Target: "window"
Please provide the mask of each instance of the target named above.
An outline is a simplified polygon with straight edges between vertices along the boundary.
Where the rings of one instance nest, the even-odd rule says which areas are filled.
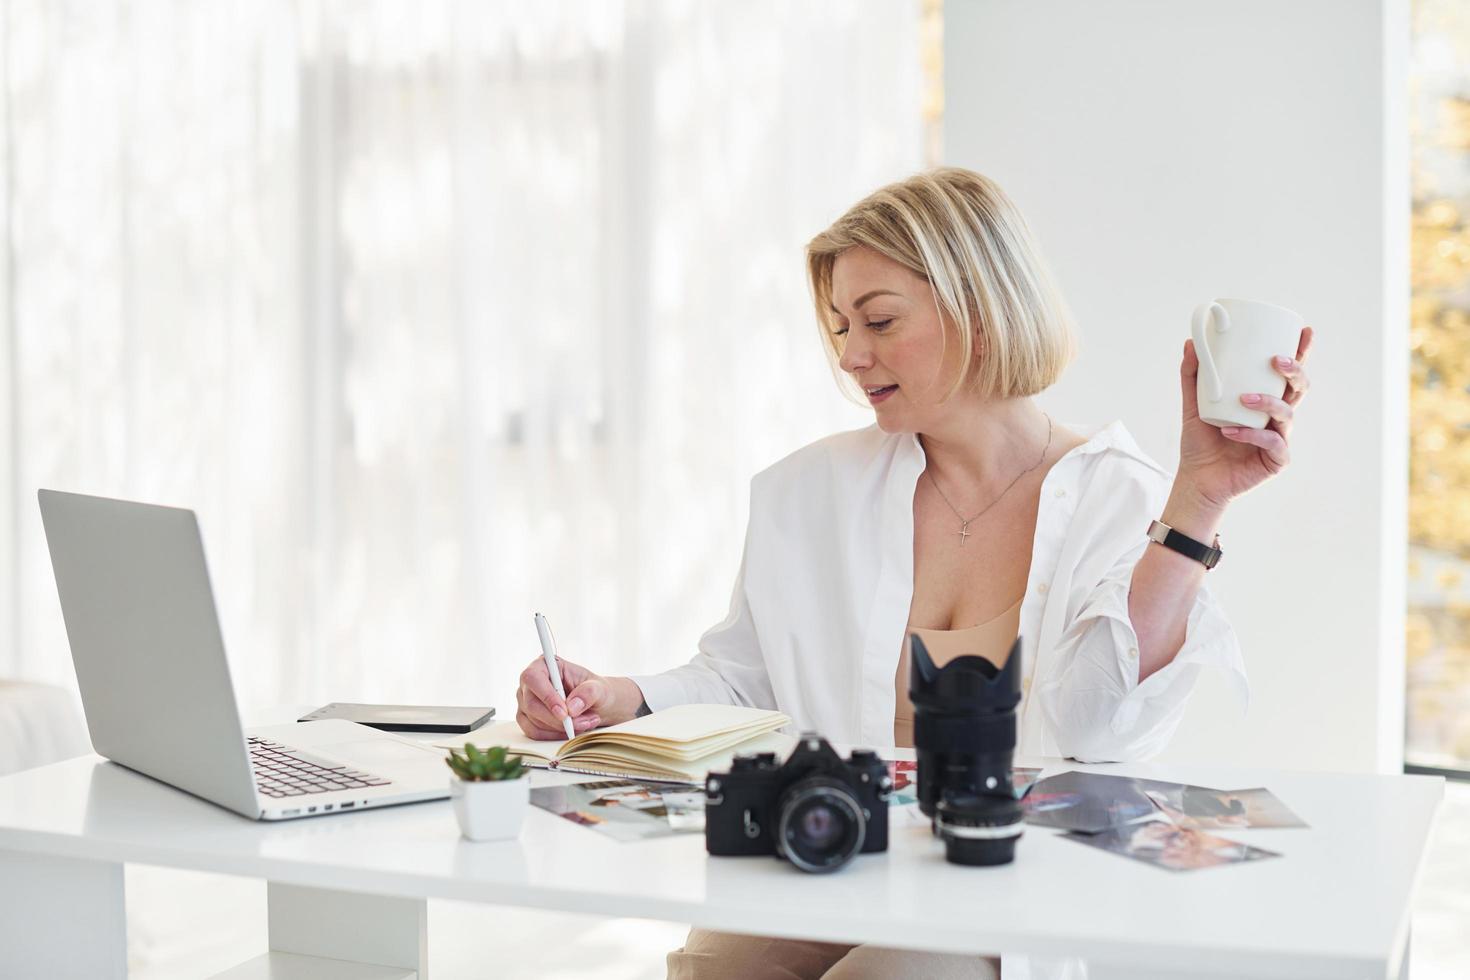
[[[1461,0],[1414,0],[1410,101],[1413,216],[1412,235],[1411,376],[1406,761],[1411,766],[1458,770],[1470,775],[1470,226],[1470,7]]]

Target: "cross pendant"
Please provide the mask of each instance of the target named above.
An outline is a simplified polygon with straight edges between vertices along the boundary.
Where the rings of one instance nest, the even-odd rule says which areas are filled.
[[[962,546],[970,535],[967,529],[969,521],[966,521],[962,523],[960,531],[958,532],[961,539]]]

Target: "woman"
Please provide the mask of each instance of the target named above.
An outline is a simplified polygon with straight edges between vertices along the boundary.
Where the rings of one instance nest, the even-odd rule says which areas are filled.
[[[753,478],[744,558],[727,619],[706,633],[692,662],[654,676],[605,678],[564,660],[565,704],[554,692],[539,658],[521,674],[517,719],[529,736],[560,739],[566,714],[579,732],[679,703],[738,703],[778,709],[835,742],[869,746],[912,745],[905,636],[920,632],[938,664],[968,652],[1003,663],[1017,634],[1022,638],[1023,696],[1018,715],[1018,754],[1113,762],[1148,757],[1168,744],[1201,667],[1220,667],[1244,701],[1248,690],[1238,645],[1224,614],[1203,586],[1206,564],[1144,536],[1155,519],[1202,545],[1213,545],[1228,503],[1286,467],[1294,410],[1309,386],[1303,368],[1313,331],[1272,363],[1288,384],[1284,399],[1261,393],[1241,400],[1271,416],[1266,429],[1215,428],[1197,417],[1195,352],[1186,341],[1180,372],[1183,411],[1180,464],[1174,479],[1140,451],[1120,422],[1078,433],[1057,424],[1031,401],[1057,378],[1073,354],[1071,317],[1021,216],[995,182],[969,171],[947,167],[887,186],[859,203],[807,246],[809,280],[828,350],[874,408],[877,426],[831,436],[795,453]],[[683,950],[670,954],[671,975],[712,966],[722,975],[751,975],[779,958],[791,975],[995,975],[993,961],[824,944],[749,940],[695,929]]]

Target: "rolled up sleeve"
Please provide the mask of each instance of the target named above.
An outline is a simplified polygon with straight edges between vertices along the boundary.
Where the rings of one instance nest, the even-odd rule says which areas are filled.
[[[655,710],[686,703],[717,703],[775,709],[775,699],[745,588],[745,561],[744,556],[736,580],[727,617],[700,637],[698,652],[689,663],[655,674],[631,677],[639,686],[650,709]]]
[[[1061,755],[1083,762],[1133,761],[1152,757],[1164,749],[1176,731],[1202,669],[1214,668],[1224,672],[1242,716],[1249,708],[1249,688],[1238,640],[1220,605],[1202,585],[1187,618],[1185,642],[1172,662],[1139,683],[1138,638],[1129,616],[1128,599],[1133,571],[1147,541],[1116,563],[1101,583],[1093,590],[1063,634],[1055,661],[1060,667],[1039,689],[1040,704]]]

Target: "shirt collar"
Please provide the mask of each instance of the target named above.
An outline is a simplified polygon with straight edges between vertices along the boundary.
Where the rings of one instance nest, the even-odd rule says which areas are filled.
[[[1149,467],[1167,475],[1166,471],[1140,448],[1120,419],[1105,424],[1088,426],[1067,424],[1067,427],[1086,437],[1087,441],[1076,447],[1058,461],[1058,466],[1070,456],[1082,456],[1114,450],[1121,453]]]
[[[1085,437],[1087,441],[1067,452],[1055,465],[1060,466],[1073,457],[1081,457],[1113,450],[1124,454],[1160,472],[1166,472],[1140,448],[1121,420],[1101,424],[1079,425],[1064,422],[1065,427]],[[900,452],[905,456],[923,462],[925,455],[917,434],[907,433],[895,436],[900,442]]]

